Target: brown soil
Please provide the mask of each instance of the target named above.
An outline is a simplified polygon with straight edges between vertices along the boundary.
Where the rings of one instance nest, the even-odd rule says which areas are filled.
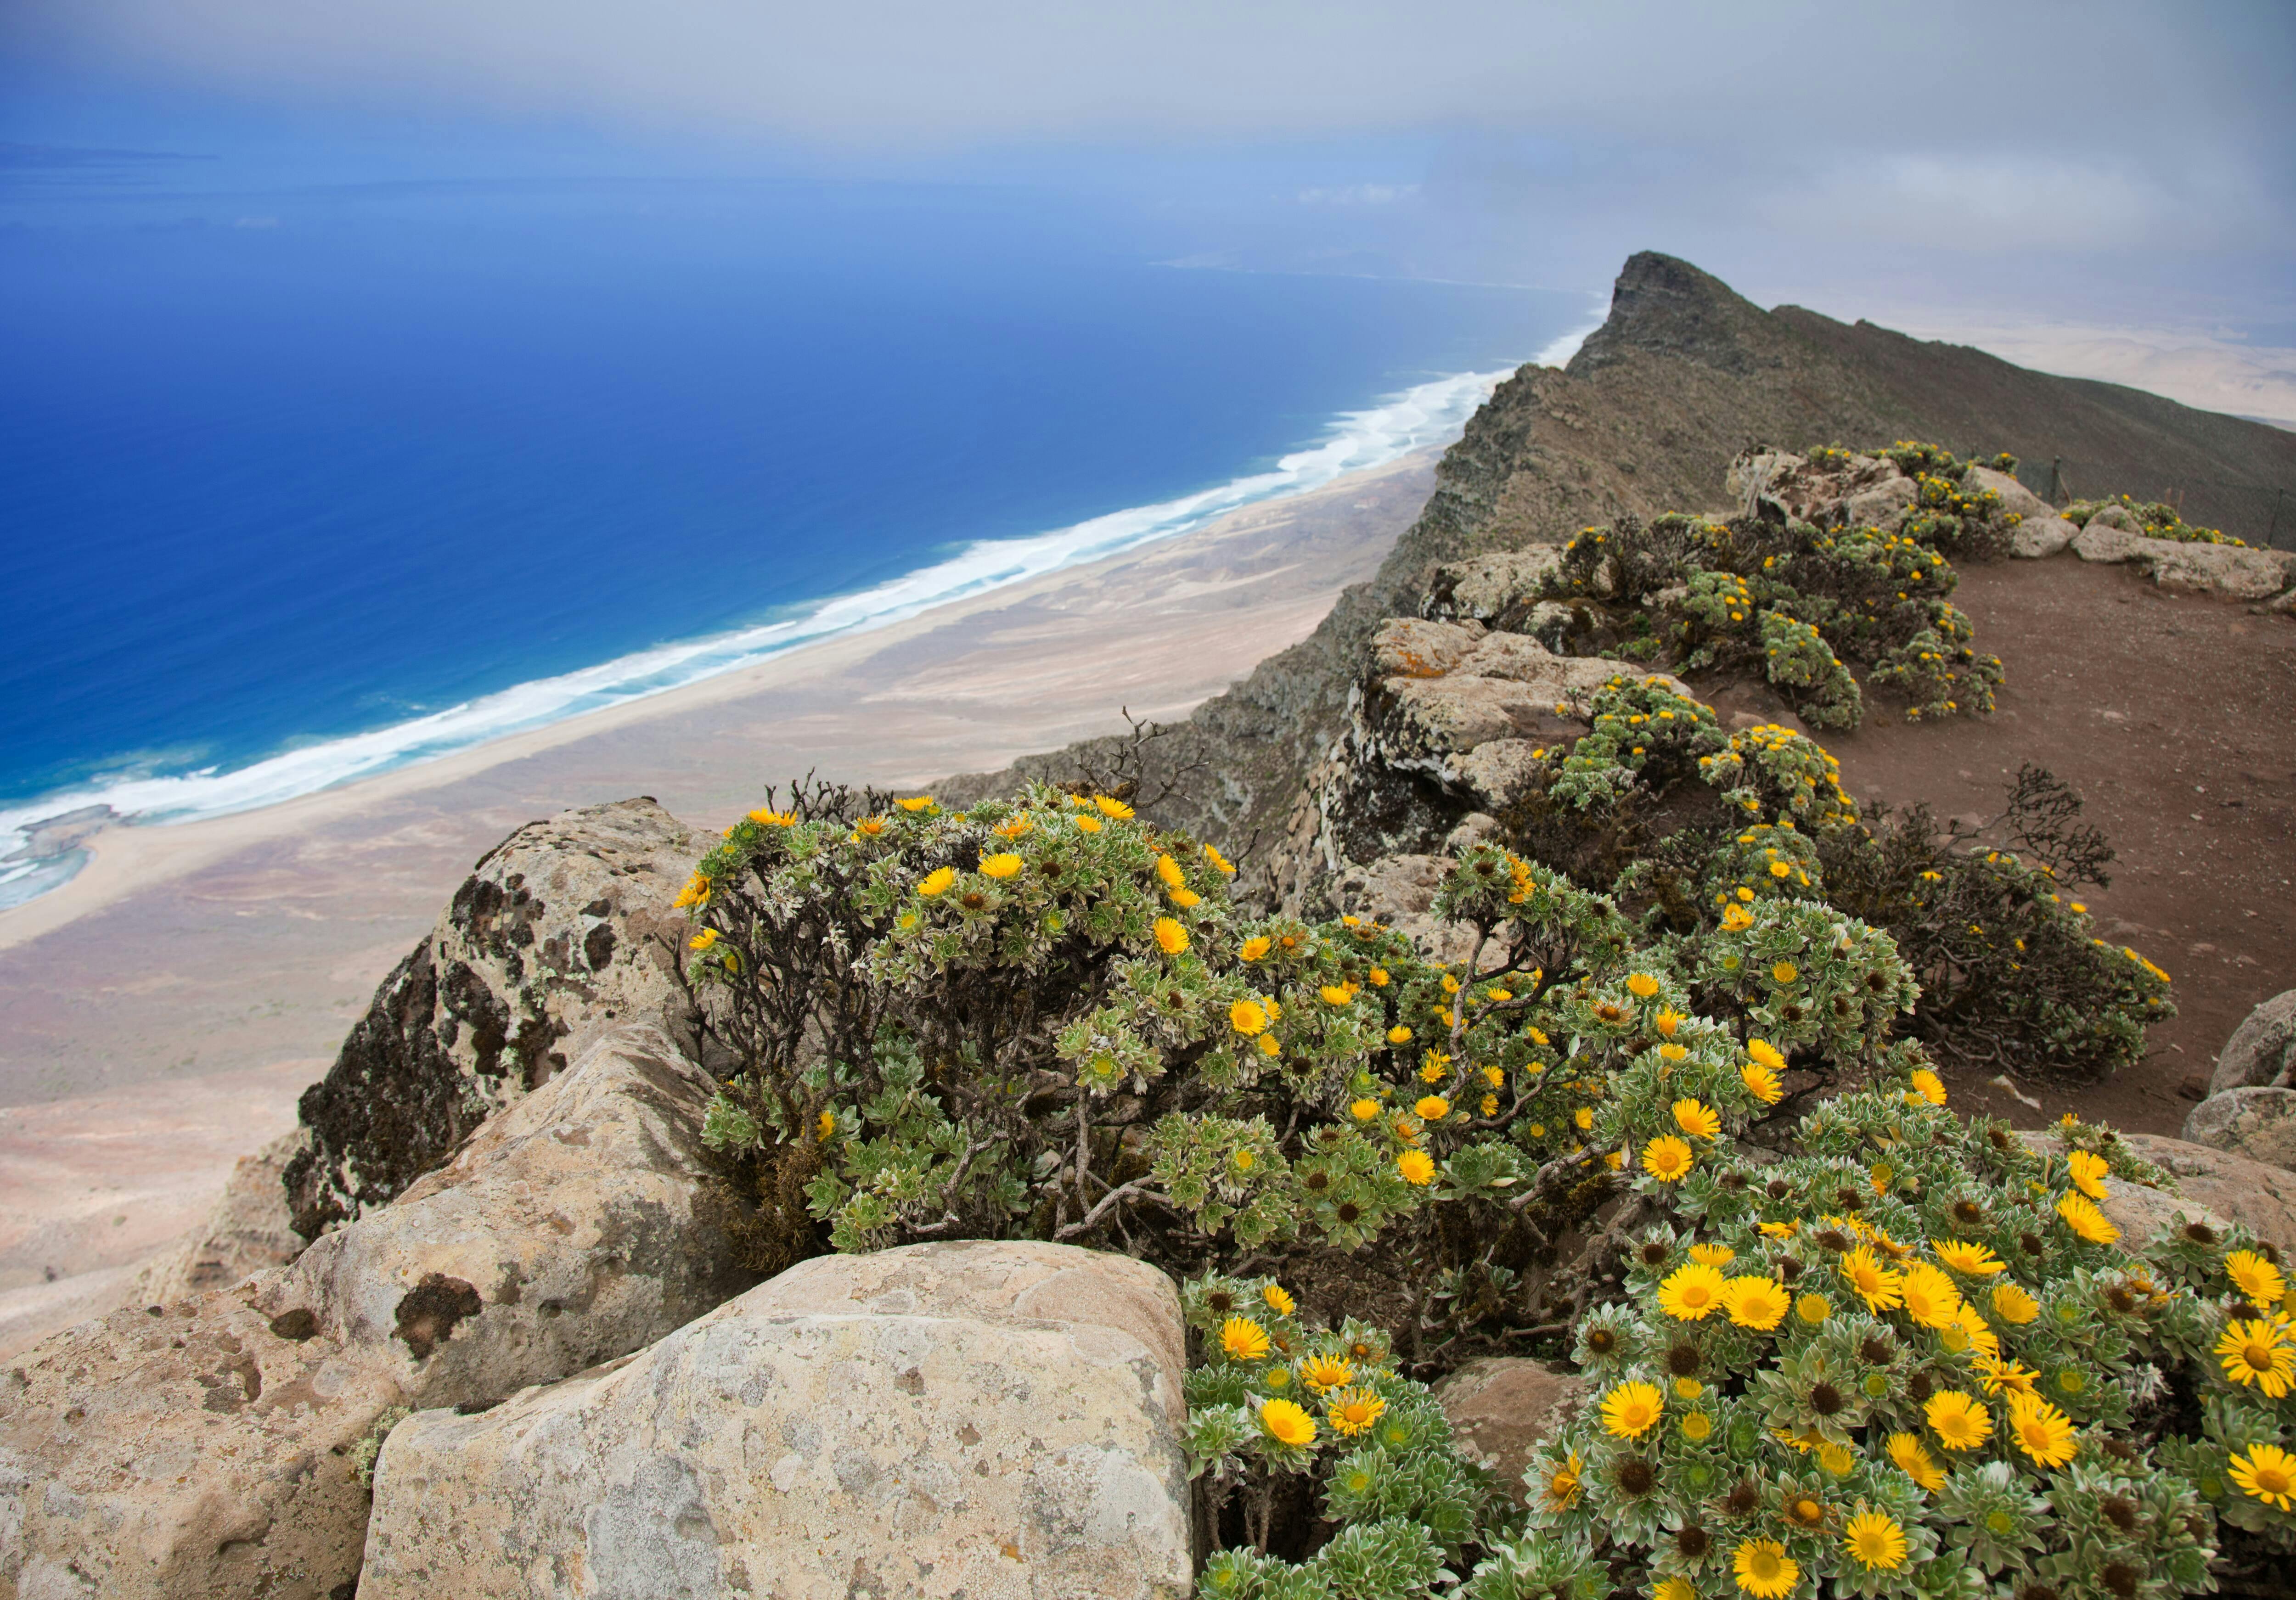
[[[1956,601],[1973,620],[1979,649],[2001,655],[2008,679],[1994,717],[1922,726],[1875,718],[1855,734],[1819,735],[1842,764],[1844,785],[1864,801],[1929,802],[1939,816],[1991,819],[2002,810],[2003,787],[2023,761],[2046,767],[2073,786],[2117,851],[2110,888],[2084,895],[2103,937],[2131,946],[2171,972],[2178,1016],[2152,1030],[2145,1062],[2103,1086],[2069,1091],[2019,1082],[2046,1110],[2038,1112],[1972,1073],[1955,1085],[1956,1104],[2031,1127],[2070,1109],[2129,1130],[2176,1135],[2192,1103],[2178,1092],[2189,1077],[2206,1081],[2218,1048],[2255,1004],[2296,985],[2296,622],[2239,604],[2162,591],[2128,569],[2063,559],[1964,566]]]

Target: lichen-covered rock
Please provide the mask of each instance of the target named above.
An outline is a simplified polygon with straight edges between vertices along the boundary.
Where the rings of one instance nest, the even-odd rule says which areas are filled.
[[[1538,602],[1548,578],[1560,569],[1561,546],[1550,545],[1534,545],[1520,550],[1490,553],[1438,569],[1423,607],[1428,617],[1466,619],[1505,628],[1518,628]]]
[[[1480,622],[1397,618],[1382,625],[1371,642],[1373,673],[1376,677],[1431,678],[1442,677],[1456,670],[1464,660],[1487,636],[1488,631]]]
[[[2258,1005],[2234,1030],[2220,1052],[2209,1086],[2211,1095],[2243,1087],[2296,1087],[2296,989],[2288,989]]]
[[[2129,520],[2122,513],[2120,521],[2106,521],[2108,513],[2120,512],[2120,508],[2112,507],[2090,519],[2072,542],[2071,548],[2082,561],[2097,563],[2110,563],[2128,561],[2138,555],[2150,541],[2136,527],[2121,525]]]
[[[204,1222],[177,1249],[142,1273],[131,1304],[169,1303],[234,1284],[255,1271],[291,1262],[308,1242],[294,1231],[283,1178],[286,1167],[303,1146],[307,1135],[299,1128],[236,1162],[224,1192]]]
[[[1341,913],[1390,928],[1410,939],[1429,958],[1447,964],[1465,961],[1473,948],[1473,931],[1464,924],[1441,921],[1432,915],[1433,899],[1450,860],[1432,854],[1409,853],[1382,857],[1367,864],[1349,866],[1336,875],[1332,887],[1334,900]]]
[[[1464,1455],[1495,1472],[1501,1486],[1520,1503],[1528,1503],[1521,1476],[1537,1445],[1555,1434],[1572,1416],[1585,1398],[1587,1382],[1580,1375],[1555,1371],[1528,1358],[1488,1358],[1469,1362],[1439,1383],[1434,1392],[1452,1426],[1454,1441]]]
[[[2128,509],[2117,504],[2105,505],[2092,514],[2085,524],[2085,529],[2097,529],[2116,530],[2142,536],[2144,529],[2143,525]]]
[[[0,1383],[0,1592],[176,1597],[260,1595],[299,1600],[348,1594],[358,1571],[369,1498],[353,1467],[358,1444],[393,1407],[489,1405],[512,1391],[619,1357],[709,1309],[741,1287],[702,1174],[699,1131],[713,1082],[656,1030],[633,1029],[603,1038],[568,1071],[488,1124],[447,1169],[306,1250],[292,1265],[259,1273],[232,1288],[81,1325],[29,1351]],[[38,1588],[69,1571],[82,1588]]]
[[[398,1425],[381,1451],[360,1593],[364,1600],[443,1596],[768,1596],[800,1600],[885,1596],[1176,1600],[1191,1590],[1191,1533],[1180,1430],[1183,1334],[1176,1294],[1152,1268],[1056,1245],[977,1243],[938,1244],[807,1262],[619,1364],[526,1394],[480,1416],[425,1410]]]
[[[2244,1086],[2212,1095],[2195,1106],[2184,1123],[2183,1136],[2189,1143],[2223,1151],[2268,1165],[2296,1172],[2296,1089]]]
[[[2046,514],[2027,517],[2015,527],[2011,535],[2010,553],[2013,557],[2022,559],[2046,559],[2061,554],[2071,545],[2081,530],[2060,515]]]
[[[2259,600],[2276,595],[2289,585],[2288,555],[2284,553],[2243,548],[2235,546],[2147,538],[2138,554],[2157,584],[2242,600]]]
[[[1985,466],[1972,464],[1964,478],[1964,489],[1993,492],[1998,498],[2002,513],[2030,520],[2054,517],[2052,507],[2012,475]]]
[[[701,1060],[697,1011],[682,978],[683,918],[671,904],[693,865],[712,841],[643,798],[573,810],[522,827],[480,859],[428,936],[383,982],[324,1079],[302,1095],[299,1118],[309,1139],[285,1175],[296,1230],[308,1239],[392,1199],[441,1161],[489,1115],[545,1082],[602,1031],[628,1020],[667,1028],[681,1048]]]
[[[1842,512],[1850,527],[1873,527],[1894,531],[1917,498],[1918,488],[1911,479],[1899,476],[1883,480],[1849,496],[1842,504]]]

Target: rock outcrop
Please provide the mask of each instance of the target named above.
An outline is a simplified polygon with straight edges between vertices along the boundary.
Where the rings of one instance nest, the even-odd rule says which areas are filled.
[[[641,1348],[742,1288],[703,1175],[700,1125],[715,1085],[658,1030],[629,1027],[599,1040],[567,1071],[488,1124],[449,1164],[304,1251],[295,1262],[196,1299],[115,1313],[36,1346],[0,1383],[0,1594],[174,1597],[262,1595],[293,1600],[349,1595],[358,1571],[369,1500],[353,1462],[358,1445],[395,1407],[482,1406]]]
[[[382,1448],[360,1594],[366,1600],[439,1596],[851,1596],[1175,1597],[1190,1592],[1192,1548],[1183,1451],[1183,1332],[1173,1287],[1156,1269],[1124,1259],[1042,1243],[947,1243],[805,1262],[625,1361],[518,1398],[480,1416],[425,1410],[398,1425]]]
[[[2243,1087],[2296,1087],[2296,989],[2276,995],[2256,1006],[2234,1032],[2218,1054],[2210,1085],[2211,1095]]]
[[[2185,1141],[2220,1150],[2271,1166],[2296,1172],[2296,1089],[2248,1086],[2213,1094],[2195,1106],[2183,1127]]]
[[[1488,1358],[1470,1362],[1439,1382],[1434,1392],[1453,1428],[1453,1440],[1463,1455],[1494,1472],[1502,1486],[1520,1503],[1527,1503],[1522,1474],[1536,1447],[1568,1424],[1586,1399],[1588,1383],[1581,1375],[1556,1371],[1528,1358]]]
[[[324,1079],[304,1093],[299,1117],[309,1141],[285,1172],[295,1229],[310,1239],[394,1198],[444,1160],[491,1114],[544,1084],[603,1031],[627,1020],[663,1026],[688,1055],[702,1058],[698,1013],[682,979],[684,920],[670,903],[710,838],[677,821],[648,798],[571,810],[522,827],[480,860],[427,937],[383,982]]]
[[[2238,1154],[2162,1136],[2125,1133],[2121,1138],[2133,1153],[2163,1169],[2174,1183],[2175,1194],[2114,1177],[2100,1209],[2120,1231],[2123,1245],[2138,1249],[2161,1227],[2195,1221],[2219,1231],[2234,1222],[2244,1226],[2291,1259],[2296,1259],[2296,1175]],[[2038,1153],[2061,1153],[2063,1144],[2053,1132],[2027,1132],[2018,1136]]]

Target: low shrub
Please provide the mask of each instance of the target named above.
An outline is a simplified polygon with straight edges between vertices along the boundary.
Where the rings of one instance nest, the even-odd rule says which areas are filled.
[[[2147,537],[2181,542],[2222,544],[2246,548],[2246,541],[2223,534],[2222,530],[2186,524],[2177,507],[2166,502],[2138,502],[2127,494],[2098,499],[2079,500],[2068,505],[2059,514],[2084,529],[2096,513],[2112,505],[2128,511],[2140,525]]]

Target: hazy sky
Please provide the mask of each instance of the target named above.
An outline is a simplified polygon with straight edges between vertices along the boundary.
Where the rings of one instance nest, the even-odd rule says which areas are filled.
[[[1015,187],[1119,209],[1174,257],[1203,266],[1439,277],[1600,291],[1632,250],[1655,247],[1695,259],[1751,295],[1980,341],[2031,363],[2146,383],[2202,404],[2296,419],[2296,4],[2090,0],[2083,4],[1505,4],[1461,0],[1086,4],[879,0],[866,6],[665,0],[12,0],[0,13],[0,134],[20,174],[91,148],[269,154],[274,174],[466,176],[756,171]]]

